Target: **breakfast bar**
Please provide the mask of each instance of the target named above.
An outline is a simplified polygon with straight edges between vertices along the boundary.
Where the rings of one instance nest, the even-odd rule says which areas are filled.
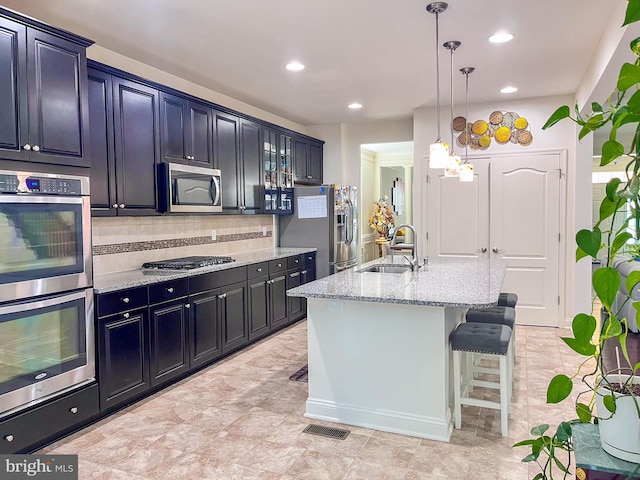
[[[307,297],[309,386],[305,417],[448,442],[452,431],[452,402],[451,355],[448,338],[467,308],[488,308],[497,304],[506,268],[503,260],[467,259],[431,259],[416,272],[403,265],[404,257],[395,256],[385,263],[372,263],[320,279],[288,291],[288,295]]]

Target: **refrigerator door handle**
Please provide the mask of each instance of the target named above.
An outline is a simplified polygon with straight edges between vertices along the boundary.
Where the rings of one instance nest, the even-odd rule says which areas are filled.
[[[334,266],[336,273],[339,272],[349,269],[356,266],[358,262],[354,261],[344,265],[340,265],[336,264]]]
[[[345,203],[346,203],[347,207],[345,210],[346,215],[345,216],[346,241],[344,242],[348,245],[352,244],[353,238],[353,213],[354,211],[352,201],[347,199]]]

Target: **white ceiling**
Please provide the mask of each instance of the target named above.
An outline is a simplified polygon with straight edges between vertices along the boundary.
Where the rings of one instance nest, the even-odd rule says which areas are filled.
[[[0,0],[4,6],[89,38],[101,46],[304,125],[312,125],[410,117],[415,108],[435,104],[435,16],[426,12],[427,0],[19,0]],[[600,0],[539,0],[521,3],[510,0],[450,0],[448,9],[440,15],[440,44],[453,39],[463,43],[454,55],[454,96],[461,101],[464,95],[464,78],[457,70],[465,65],[477,67],[470,77],[470,102],[498,101],[505,96],[497,91],[508,84],[520,88],[509,99],[575,93],[611,12]],[[449,104],[450,52],[440,47],[441,82],[443,107]],[[492,46],[486,39],[498,30],[508,30],[516,36],[511,43]],[[282,66],[293,58],[305,63],[307,68],[298,74],[286,71]],[[365,107],[355,112],[345,107],[356,100]]]

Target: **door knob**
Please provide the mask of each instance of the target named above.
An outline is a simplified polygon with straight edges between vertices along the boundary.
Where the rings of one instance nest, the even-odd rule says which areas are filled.
[[[69,408],[70,413],[75,414],[79,413],[78,412],[78,408],[76,406]]]
[[[24,150],[28,151],[32,150],[30,149],[32,148],[30,144],[25,144],[23,147]]]
[[[503,251],[502,250],[496,247],[495,247],[491,250],[495,253],[499,253]]]
[[[483,253],[486,253],[488,249],[485,247],[483,247],[479,250]]]
[[[119,208],[124,208],[125,206],[125,204],[121,204],[120,203]]]
[[[34,145],[32,149],[33,151],[38,152],[40,151],[40,147],[38,145]]]
[[[118,204],[114,204],[113,203],[112,208],[117,209],[118,208]]]

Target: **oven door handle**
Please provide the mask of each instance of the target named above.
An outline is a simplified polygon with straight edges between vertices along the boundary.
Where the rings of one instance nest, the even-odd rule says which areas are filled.
[[[212,200],[214,206],[218,206],[220,198],[220,179],[216,176],[212,176],[210,186],[210,196]]]
[[[67,294],[61,295],[49,296],[40,300],[26,300],[16,303],[0,307],[0,315],[10,314],[43,308],[49,307],[76,300],[86,298],[84,299],[92,298],[93,293],[93,289],[89,288]]]

